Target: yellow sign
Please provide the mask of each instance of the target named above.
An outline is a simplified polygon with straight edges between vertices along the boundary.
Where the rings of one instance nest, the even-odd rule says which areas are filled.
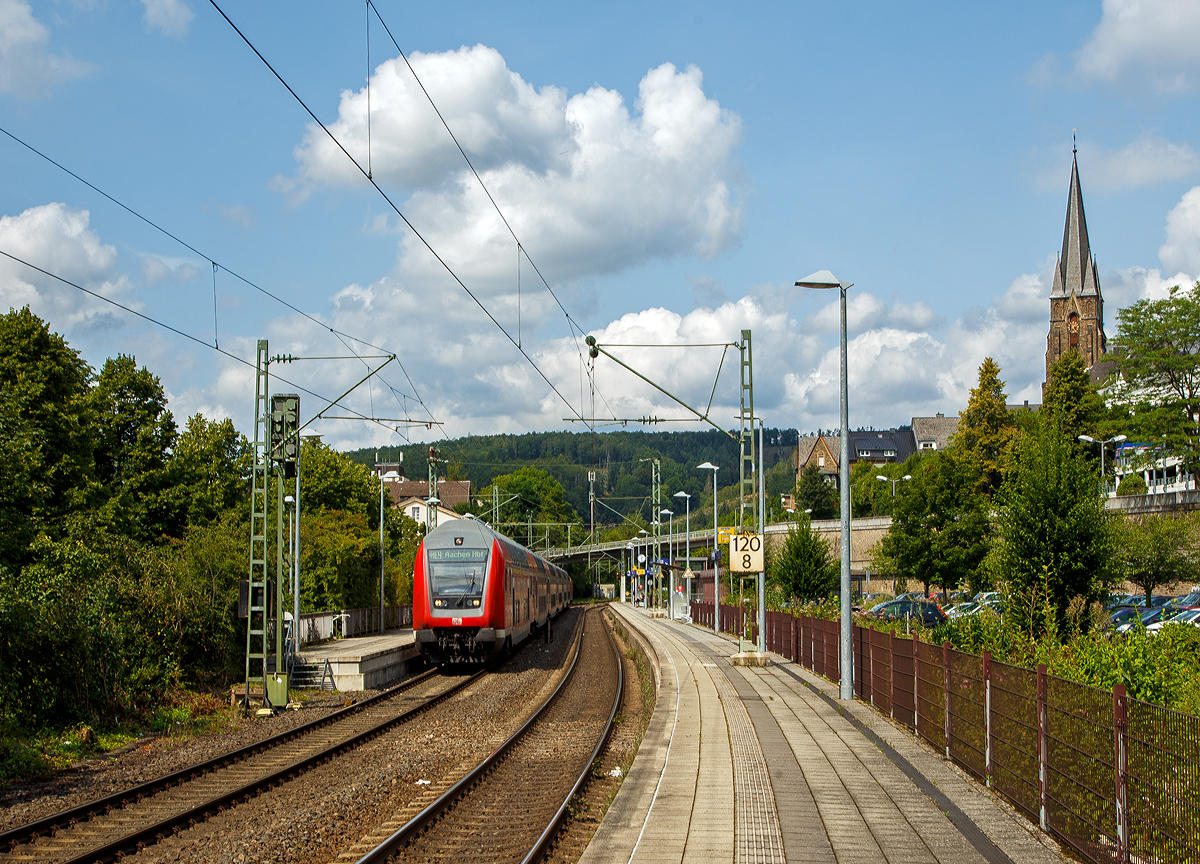
[[[730,549],[730,571],[737,573],[756,573],[764,571],[763,535],[755,534],[732,535]]]
[[[736,533],[734,528],[731,527],[727,528],[718,528],[718,544],[726,544],[730,542],[730,538]]]

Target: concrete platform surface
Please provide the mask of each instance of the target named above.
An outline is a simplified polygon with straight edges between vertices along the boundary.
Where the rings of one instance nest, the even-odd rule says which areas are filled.
[[[700,627],[648,616],[624,603],[611,607],[645,638],[653,651],[659,685],[658,701],[632,768],[581,861],[585,864],[600,862],[863,862],[867,864],[1045,864],[1068,861],[1051,841],[1005,803],[907,732],[861,703],[836,703],[836,686],[774,654],[768,667],[730,665],[737,644]]]
[[[407,669],[407,663],[419,655],[412,628],[400,628],[373,635],[351,637],[305,647],[298,655],[302,662],[320,665],[328,660],[332,669],[335,685],[339,691],[352,691],[382,688],[402,678]]]

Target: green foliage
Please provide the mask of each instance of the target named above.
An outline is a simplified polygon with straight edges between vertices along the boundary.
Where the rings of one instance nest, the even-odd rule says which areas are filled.
[[[1115,390],[1115,397],[1129,408],[1126,427],[1120,430],[1134,440],[1165,441],[1166,450],[1184,457],[1187,470],[1196,471],[1198,446],[1195,415],[1200,413],[1200,304],[1200,282],[1190,288],[1174,287],[1166,298],[1158,300],[1141,299],[1118,312],[1119,327],[1114,342],[1120,349],[1119,370],[1124,381]]]
[[[1081,434],[1095,436],[1106,413],[1105,406],[1091,380],[1087,366],[1081,354],[1076,351],[1069,351],[1051,366],[1041,411],[1043,422],[1048,422],[1050,417],[1069,438],[1074,440]]]
[[[1008,598],[1008,614],[1022,628],[1035,634],[1067,628],[1067,606],[1076,601],[1088,606],[1104,597],[1115,578],[1115,535],[1113,525],[1104,512],[1092,467],[1073,447],[1073,442],[1052,423],[1040,423],[1034,433],[1023,433],[1016,443],[1014,463],[997,497],[996,536],[985,564]]]
[[[1126,475],[1121,481],[1116,492],[1118,496],[1138,496],[1147,494],[1148,488],[1144,479],[1139,473],[1132,473]]]
[[[987,577],[980,567],[987,553],[991,530],[987,512],[987,499],[979,491],[979,467],[976,462],[963,459],[952,449],[930,454],[912,462],[911,480],[898,484],[891,526],[879,545],[874,562],[882,571],[922,583],[927,591],[932,584],[950,590],[966,583],[976,590],[987,590]]]
[[[981,488],[989,492],[998,488],[1004,473],[1007,453],[1016,430],[1016,424],[1006,406],[1005,383],[999,379],[1000,368],[990,356],[980,366],[977,386],[970,391],[967,408],[961,412],[957,431],[950,441],[961,458],[976,468]]]
[[[1183,517],[1151,515],[1138,519],[1130,518],[1116,521],[1120,563],[1125,580],[1143,589],[1148,601],[1155,588],[1173,585],[1195,572],[1196,556],[1199,523],[1194,515]]]
[[[372,475],[366,466],[355,462],[347,456],[314,439],[303,439],[301,450],[302,495],[301,505],[305,513],[329,510],[340,510],[365,517],[367,525],[378,531],[379,518],[380,481]]]
[[[379,561],[379,537],[377,531],[371,529],[364,514],[338,510],[322,510],[304,516],[301,523],[301,556],[300,573],[302,610],[333,610],[373,606],[378,603]]]
[[[815,520],[833,519],[837,517],[840,505],[837,490],[829,483],[816,465],[809,465],[804,468],[797,486],[796,497],[797,511],[811,510],[810,517]]]
[[[524,542],[527,538],[519,523],[569,523],[582,527],[583,521],[566,500],[563,486],[548,472],[536,467],[526,467],[494,479],[493,485],[499,489],[501,530]],[[476,513],[490,520],[492,516],[488,504],[492,499],[492,485],[480,491],[477,498],[486,503],[476,506]],[[552,545],[565,545],[567,534],[566,527],[550,527],[550,541]],[[545,537],[544,529],[535,529],[535,537]],[[573,529],[572,534],[582,539],[576,532],[582,529]]]
[[[175,484],[172,491],[175,507],[184,514],[188,525],[205,524],[229,509],[242,504],[246,499],[245,491],[250,473],[252,456],[247,438],[238,435],[231,420],[209,421],[199,413],[189,418],[183,432],[179,435],[174,448],[172,463]]]
[[[773,585],[788,599],[795,598],[806,601],[829,596],[836,586],[839,574],[839,566],[825,540],[812,528],[809,519],[802,519],[790,528],[782,546],[772,555],[768,564],[769,577]]]

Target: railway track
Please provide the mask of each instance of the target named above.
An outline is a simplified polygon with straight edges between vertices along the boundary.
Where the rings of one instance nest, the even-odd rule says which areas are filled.
[[[137,851],[307,771],[415,717],[454,695],[490,671],[487,667],[475,673],[448,676],[432,670],[356,704],[274,736],[139,785],[35,821],[0,834],[0,861],[45,862],[109,862]]]
[[[612,728],[621,696],[623,673],[618,649],[599,610],[590,610],[577,634],[570,670],[547,700],[515,734],[437,799],[359,859],[359,864],[378,864],[385,861],[447,861],[533,862],[541,859],[552,844],[573,797],[580,791]]]

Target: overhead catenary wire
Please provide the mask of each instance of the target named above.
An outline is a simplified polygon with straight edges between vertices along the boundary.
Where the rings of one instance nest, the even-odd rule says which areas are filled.
[[[145,314],[12,254],[0,248],[0,255],[110,305],[222,355],[251,369],[255,369],[255,364],[226,350],[220,348],[162,321]],[[307,422],[312,423],[323,411],[335,405],[356,415],[358,419],[379,422],[340,402],[354,387],[332,400],[327,397],[279,375],[274,375],[276,379],[309,395],[329,403],[319,414]],[[396,359],[394,354],[387,354],[385,363]]]
[[[347,343],[347,339],[373,350],[386,351],[382,347],[331,326],[239,273],[220,263],[157,222],[139,212],[62,164],[41,150],[1,126],[0,132],[13,141],[90,189],[147,225],[210,263],[214,273],[214,344],[217,348],[217,309],[216,276],[218,270],[222,270],[249,287],[271,299],[330,333],[352,353],[358,355],[354,348]],[[432,420],[434,416],[424,401],[402,361],[397,357],[396,362],[412,391],[414,400]],[[395,394],[399,393],[383,376],[379,374],[379,380]]]
[[[463,281],[419,230],[414,226],[390,197],[347,150],[341,142],[315,114],[308,105],[214,0],[209,0],[210,4],[222,17],[327,136],[375,189],[437,262],[513,345],[551,389],[567,406],[570,410],[582,419],[582,415],[563,395],[536,362],[500,323],[491,312]]]

